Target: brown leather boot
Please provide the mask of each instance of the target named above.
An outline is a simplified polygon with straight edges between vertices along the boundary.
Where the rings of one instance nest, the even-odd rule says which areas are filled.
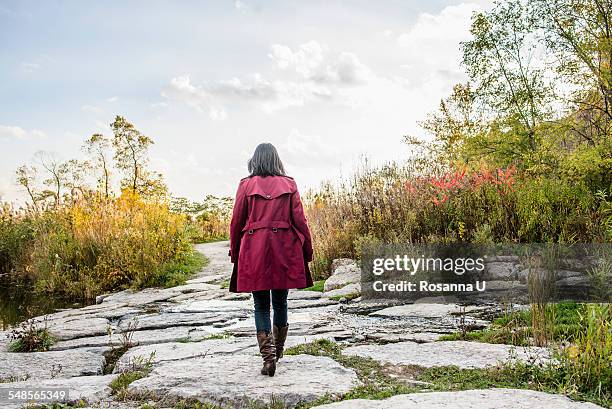
[[[275,325],[273,327],[273,335],[276,352],[276,361],[283,357],[284,347],[285,341],[287,337],[288,329],[289,325],[288,324],[282,327],[279,327]]]
[[[272,334],[268,333],[264,331],[257,332],[257,338],[261,355],[263,359],[263,366],[261,370],[261,374],[264,375],[274,376],[275,371],[276,367],[276,351]]]

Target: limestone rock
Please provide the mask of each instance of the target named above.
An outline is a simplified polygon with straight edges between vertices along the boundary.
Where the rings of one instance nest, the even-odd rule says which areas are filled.
[[[321,298],[321,297],[323,293],[318,291],[302,290],[298,290],[300,291],[290,291],[288,296],[288,300],[314,299],[316,299]]]
[[[386,343],[393,343],[406,341],[410,341],[420,343],[429,342],[433,342],[438,340],[442,334],[438,333],[426,332],[417,332],[413,333],[407,332],[402,333],[386,333],[368,334],[367,338],[375,340],[379,342]]]
[[[334,274],[339,267],[353,264],[356,262],[352,259],[348,258],[340,258],[338,259],[334,259],[331,264],[331,269],[332,275]]]
[[[180,326],[168,328],[149,330],[136,331],[132,332],[130,340],[133,345],[144,345],[180,341],[192,341],[199,340],[211,334],[212,333],[201,327]],[[57,342],[56,344],[52,345],[51,350],[63,350],[75,348],[108,347],[112,346],[117,347],[123,344],[122,334],[119,332],[114,332],[110,338],[108,335],[100,336],[79,338],[70,340]]]
[[[108,319],[99,317],[72,317],[74,318],[63,320],[52,320],[47,322],[47,328],[48,330],[56,340],[67,340],[82,337],[100,335],[107,333],[110,323]]]
[[[164,301],[181,294],[181,292],[173,290],[172,288],[168,289],[149,288],[138,291],[126,290],[108,296],[103,299],[101,305],[108,303],[123,303],[129,306],[139,306],[161,301]]]
[[[535,347],[527,348],[508,345],[461,341],[441,341],[428,343],[402,342],[384,345],[364,345],[349,347],[343,350],[343,354],[357,356],[368,357],[381,362],[397,365],[416,365],[425,367],[456,366],[460,368],[483,368],[497,365],[500,362],[506,362],[510,360],[529,361],[533,358],[537,361],[543,361],[549,359],[548,349]]]
[[[125,331],[131,327],[139,330],[148,329],[156,329],[180,326],[195,326],[212,325],[216,323],[222,322],[239,317],[246,317],[246,313],[237,312],[229,313],[231,312],[217,313],[212,312],[198,313],[186,313],[181,312],[177,313],[160,313],[126,318],[121,320],[118,326],[121,331]]]
[[[216,356],[189,359],[165,363],[155,367],[148,377],[133,382],[127,390],[132,393],[153,393],[162,396],[180,398],[191,398],[224,406],[239,407],[248,407],[248,400],[262,404],[270,402],[272,395],[290,407],[295,407],[298,403],[311,401],[326,394],[336,395],[345,393],[359,384],[358,378],[353,370],[345,368],[330,358],[306,355],[284,357],[279,363],[274,377],[262,376],[259,372],[261,365],[261,357],[244,354]]]
[[[441,304],[415,303],[390,307],[370,313],[369,316],[390,318],[399,317],[439,318],[451,315],[452,314],[459,314],[461,310],[460,306],[453,304]],[[482,307],[469,306],[464,309],[466,313],[482,309]]]
[[[515,280],[490,280],[492,281],[486,280],[486,291],[515,291],[520,292],[527,295],[527,286]]]
[[[65,378],[88,375],[95,375],[102,374],[102,370],[106,359],[100,354],[89,351],[79,350],[70,350],[68,351],[53,351],[43,352],[21,353],[0,352],[0,379],[22,379],[25,375],[32,379],[40,379]]]
[[[488,280],[517,280],[517,271],[515,263],[509,262],[496,261],[494,262],[489,262],[485,263],[485,278]]]
[[[355,261],[353,261],[350,263],[341,264],[332,270],[332,275],[326,280],[324,284],[324,288],[325,292],[329,291],[346,286],[346,285],[355,283],[359,283],[361,279],[361,270]]]
[[[103,376],[79,376],[66,379],[30,380],[1,384],[3,388],[38,389],[56,388],[67,389],[69,392],[68,398],[61,400],[55,402],[59,403],[70,403],[84,400],[89,404],[93,404],[110,399],[112,389],[108,386],[117,375],[105,375]],[[7,409],[17,409],[22,407],[23,403],[10,404],[2,402],[2,408]]]
[[[236,300],[234,301],[218,299],[211,299],[209,300],[200,300],[183,303],[177,306],[173,306],[167,309],[166,312],[179,313],[211,313],[224,314],[230,312],[240,312],[245,313],[253,310],[253,303],[249,300]]]
[[[291,300],[288,304],[288,309],[292,310],[293,309],[311,308],[316,307],[320,307],[332,305],[337,304],[337,301],[324,298],[320,298],[316,299],[305,299]]]
[[[507,389],[487,389],[485,390],[473,390],[450,392],[437,392],[404,394],[381,400],[368,400],[362,399],[350,400],[318,406],[319,409],[531,409],[535,408],[542,409],[596,409],[601,407],[592,403],[582,402],[576,402],[563,395],[558,395],[529,390]]]
[[[221,286],[216,284],[202,283],[186,283],[188,284],[168,288],[173,291],[177,291],[183,294],[213,290],[219,290]]]
[[[147,359],[154,353],[152,362],[156,364],[161,362],[181,360],[186,358],[209,357],[220,355],[237,354],[244,350],[253,346],[256,342],[255,338],[234,338],[230,339],[211,339],[198,342],[186,342],[184,343],[176,342],[141,346],[130,349],[117,361],[114,372],[118,373],[129,367],[132,362],[139,357]]]
[[[213,283],[224,280],[225,279],[229,277],[229,275],[227,274],[216,274],[212,275],[207,275],[192,279],[186,281],[186,284],[205,283]]]
[[[361,283],[352,283],[340,288],[339,288],[323,293],[323,296],[328,298],[335,297],[357,294],[361,293]]]

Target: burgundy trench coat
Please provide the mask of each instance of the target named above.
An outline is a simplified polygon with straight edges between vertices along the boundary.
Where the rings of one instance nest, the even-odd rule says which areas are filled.
[[[229,288],[230,292],[250,292],[262,290],[304,288],[313,284],[307,262],[312,261],[312,244],[311,237],[295,181],[291,177],[275,176],[262,177],[254,176],[242,179],[237,190],[230,230],[230,256],[234,266]]]

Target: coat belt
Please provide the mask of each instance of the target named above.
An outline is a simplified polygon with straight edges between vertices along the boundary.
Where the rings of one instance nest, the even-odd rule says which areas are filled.
[[[254,222],[248,222],[242,230],[242,232],[248,231],[251,232],[255,230],[264,228],[281,229],[287,229],[291,227],[290,223],[283,221],[258,221]]]

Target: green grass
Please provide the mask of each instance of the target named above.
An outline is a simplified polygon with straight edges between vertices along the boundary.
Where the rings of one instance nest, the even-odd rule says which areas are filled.
[[[532,345],[532,338],[533,332],[531,328],[532,319],[530,310],[523,310],[506,313],[494,319],[491,326],[486,329],[466,332],[465,334],[460,332],[442,336],[439,340],[464,340],[500,344],[507,344],[519,346],[527,346]],[[546,312],[547,320],[551,323],[549,339],[556,341],[573,341],[582,329],[581,318],[585,311],[586,305],[573,302],[563,302],[549,305]]]
[[[432,383],[429,389],[437,391],[452,391],[476,389],[501,388],[527,389],[551,393],[564,394],[575,400],[592,402],[607,407],[612,406],[612,396],[609,390],[592,390],[588,391],[576,389],[574,385],[567,379],[572,376],[565,365],[559,364],[540,365],[525,363],[514,363],[486,369],[460,369],[456,367],[442,367],[425,369],[417,376],[417,380]]]
[[[337,301],[339,301],[344,298],[345,299],[349,301],[359,297],[360,295],[361,297],[361,293],[357,292],[355,293],[351,293],[344,295],[338,295],[329,297],[329,299]]]
[[[191,278],[193,274],[201,270],[209,261],[206,257],[197,251],[193,250],[192,252],[180,260],[168,262],[161,265],[149,276],[145,279],[137,282],[133,285],[137,288],[152,287],[163,287],[168,288],[184,284],[187,279]]]
[[[363,385],[354,388],[340,397],[325,396],[300,407],[307,408],[339,400],[356,399],[382,399],[399,394],[413,393],[424,391],[453,391],[488,388],[505,388],[528,389],[546,392],[566,394],[573,399],[593,402],[608,408],[612,403],[609,381],[601,388],[579,389],[571,381],[572,373],[567,363],[557,361],[546,365],[527,363],[507,364],[485,369],[462,369],[455,367],[424,368],[411,366],[401,367],[407,378],[421,382],[426,382],[427,386],[412,386],[395,377],[389,376],[389,372],[378,362],[368,358],[341,355],[342,346],[329,340],[318,340],[311,343],[298,345],[287,349],[285,355],[307,354],[318,356],[328,356],[346,367],[354,370]]]
[[[209,237],[204,238],[202,237],[193,237],[192,240],[194,244],[201,244],[225,241],[229,240],[229,236],[225,235],[227,236]]]
[[[341,354],[342,348],[338,343],[323,339],[311,343],[298,345],[287,349],[284,355],[294,355],[305,354],[317,356],[325,356],[330,357],[344,366],[355,370],[358,378],[362,381],[363,385],[356,387],[341,397],[341,400],[352,399],[382,399],[399,394],[409,393],[418,391],[418,389],[408,386],[385,374],[380,363],[372,359],[354,356],[346,356]],[[316,400],[300,406],[300,408],[308,408],[327,403],[333,402],[337,400],[331,396],[327,395]]]
[[[155,352],[152,352],[147,359],[141,356],[137,356],[131,359],[128,367],[115,378],[111,382],[109,385],[113,394],[117,400],[125,400],[130,398],[127,389],[131,383],[148,375],[152,369]]]
[[[149,371],[144,369],[142,370],[133,370],[127,371],[122,373],[114,379],[109,385],[114,395],[122,395],[126,391],[128,386],[133,382],[139,379],[143,378],[147,376]]]
[[[313,286],[302,289],[300,290],[309,291],[313,291],[324,292],[324,284],[325,280],[317,280],[319,281],[314,281]]]

